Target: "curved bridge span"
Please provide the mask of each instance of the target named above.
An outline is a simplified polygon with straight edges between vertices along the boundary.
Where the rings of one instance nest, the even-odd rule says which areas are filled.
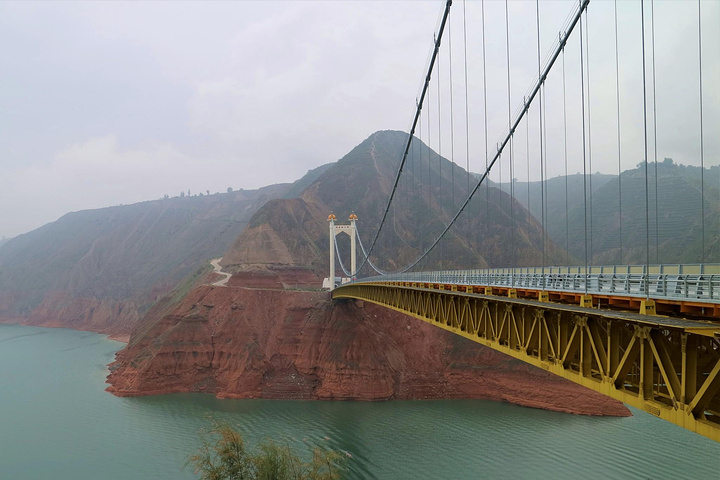
[[[332,289],[332,299],[354,299],[368,301],[399,311],[531,364],[712,439],[720,441],[720,323],[640,314],[635,312],[592,308],[592,300],[581,294],[588,307],[537,300],[546,291],[529,288],[521,289],[524,294],[536,299],[517,298],[519,290],[487,285],[470,285],[440,282],[386,280],[364,279]],[[717,303],[709,298],[692,304],[708,312],[717,312]],[[615,296],[617,305],[634,305],[635,297]]]

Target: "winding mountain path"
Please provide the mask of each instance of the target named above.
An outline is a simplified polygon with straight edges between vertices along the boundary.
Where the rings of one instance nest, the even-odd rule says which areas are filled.
[[[222,266],[218,263],[222,260],[222,256],[221,258],[214,259],[210,262],[214,269],[214,273],[220,274],[221,275],[225,275],[225,278],[211,284],[213,286],[220,286],[224,287],[232,275],[230,273],[222,272]]]

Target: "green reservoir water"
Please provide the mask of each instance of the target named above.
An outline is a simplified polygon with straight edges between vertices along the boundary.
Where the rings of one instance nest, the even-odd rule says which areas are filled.
[[[265,436],[286,439],[290,444],[309,452],[305,444],[322,443],[350,454],[351,478],[404,479],[444,479],[519,478],[538,479],[619,478],[655,479],[659,478],[720,479],[720,445],[636,410],[631,418],[594,418],[574,416],[485,401],[405,401],[376,403],[244,400],[218,400],[209,395],[183,394],[138,398],[117,398],[104,391],[108,364],[123,345],[93,333],[0,324],[0,479],[176,479],[195,478],[190,470],[181,470],[186,457],[200,446],[198,432],[216,417],[238,426],[251,444]]]

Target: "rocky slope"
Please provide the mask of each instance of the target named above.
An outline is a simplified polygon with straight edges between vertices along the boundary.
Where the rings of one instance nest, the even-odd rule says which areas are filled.
[[[407,398],[490,398],[543,408],[586,414],[629,415],[623,405],[407,316],[372,305],[329,301],[327,293],[316,290],[327,269],[327,212],[357,212],[367,226],[379,222],[383,200],[406,135],[399,132],[377,132],[308,185],[299,198],[273,200],[261,207],[223,258],[222,264],[234,273],[227,287],[211,287],[209,277],[184,295],[158,302],[132,333],[128,347],[119,353],[109,378],[109,390],[119,396],[193,391],[213,393],[222,397],[238,397],[381,400]],[[514,226],[522,261],[532,262],[538,255],[539,225],[519,206],[515,225],[508,221],[509,196],[491,188],[494,203],[487,210],[465,220],[440,252],[427,263],[430,267],[443,264],[497,265],[508,259],[502,243]],[[393,227],[378,245],[378,257],[398,266],[422,249],[423,231],[437,230],[438,225],[419,223],[415,209],[431,210],[442,217],[452,206],[451,195],[439,188],[432,195],[419,195],[394,212]],[[433,160],[417,168],[417,185],[430,191],[428,182],[449,185],[448,161],[425,180],[420,175],[444,160],[418,144],[415,149]]]
[[[193,391],[231,398],[336,399],[374,400],[434,398],[482,398],[507,401],[522,405],[590,415],[629,415],[627,409],[619,403],[457,336],[401,314],[374,305],[329,301],[327,293],[205,286],[193,289],[175,308],[167,309],[160,305],[150,312],[111,368],[109,391],[121,396]]]
[[[341,223],[352,212],[359,216],[358,227],[365,244],[369,245],[381,218],[407,138],[404,132],[384,131],[373,134],[323,173],[296,199],[270,201],[260,209],[223,258],[223,265],[233,272],[243,271],[250,266],[293,266],[309,269],[319,276],[327,276],[328,267],[327,215],[334,211]],[[467,174],[462,168],[441,157],[419,141],[415,139],[405,170],[393,207],[371,258],[375,264],[386,270],[400,269],[419,256],[440,233],[461,203],[461,189]],[[514,221],[510,215],[512,200],[509,195],[495,188],[489,188],[489,204],[473,202],[433,252],[420,264],[418,268],[476,268],[512,265],[523,266],[538,264],[541,260],[542,230],[538,222],[518,202],[514,200]],[[565,253],[549,241],[548,256],[550,262],[565,258]],[[349,239],[345,236],[337,236],[342,257],[349,257]],[[360,276],[375,274],[367,266]],[[515,249],[507,248],[511,238],[515,240]]]
[[[197,269],[205,267],[210,259],[221,256],[243,230],[247,222],[258,209],[269,200],[286,196],[294,186],[289,184],[278,184],[255,190],[242,190],[220,194],[167,199],[71,213],[36,230],[9,240],[0,247],[0,322],[16,322],[33,325],[62,327],[89,330],[127,337],[135,324],[156,300]],[[311,172],[302,180],[306,185],[320,174]]]

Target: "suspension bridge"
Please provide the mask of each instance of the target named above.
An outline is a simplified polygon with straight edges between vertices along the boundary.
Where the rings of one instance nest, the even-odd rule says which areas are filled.
[[[380,220],[364,244],[355,212],[344,225],[330,214],[330,275],[327,280],[333,299],[365,300],[399,311],[548,371],[720,442],[720,177],[718,139],[720,131],[720,65],[716,43],[720,14],[717,4],[702,1],[655,4],[652,0],[619,3],[578,0],[562,5],[570,11],[563,23],[546,17],[539,3],[444,2],[405,147]],[[692,230],[681,232],[662,208],[666,186],[658,175],[658,151],[676,144],[685,146],[695,166],[694,203],[682,216],[693,217]],[[612,245],[601,246],[602,211],[607,216],[608,205],[593,204],[593,168],[607,168],[613,161],[617,171],[617,201],[612,206]],[[450,258],[453,244],[499,234],[505,264],[499,265],[487,253],[474,265],[471,260]],[[400,210],[419,199],[439,207],[424,212],[418,236],[396,231]],[[564,222],[552,223],[559,232],[553,239],[547,234],[555,215],[548,210],[551,172],[565,176]],[[567,179],[572,169],[582,173],[580,201],[570,199]],[[336,236],[344,232],[350,237],[350,269],[345,267]],[[662,261],[680,255],[670,252],[671,239],[686,233],[681,257],[692,262]],[[382,240],[390,229],[402,237],[405,254],[394,253],[392,242]],[[528,233],[526,209],[532,211],[541,233],[534,237]],[[517,176],[527,179],[527,203],[520,203]],[[671,80],[664,75],[678,65],[691,65]],[[336,281],[336,258],[347,280]],[[595,266],[595,260],[616,258],[615,264]],[[539,184],[539,195],[531,200],[530,183]],[[499,133],[494,148],[487,142],[494,130]],[[441,172],[445,155],[451,163],[450,171]],[[516,86],[525,79],[531,87],[523,92]],[[443,262],[460,268],[442,269]],[[686,93],[680,101],[672,92]],[[628,160],[635,169],[627,175]],[[437,152],[435,165],[430,148]]]

